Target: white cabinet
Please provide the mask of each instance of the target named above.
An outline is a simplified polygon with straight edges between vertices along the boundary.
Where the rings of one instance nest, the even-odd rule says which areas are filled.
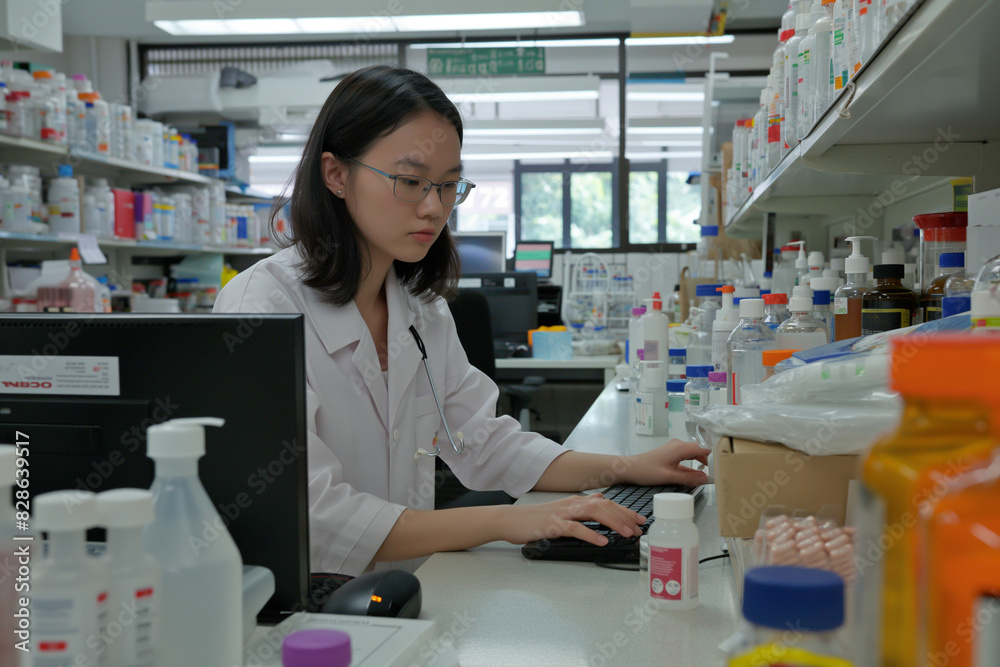
[[[63,52],[63,39],[61,7],[64,0],[0,0],[0,50],[8,50],[17,52],[27,50],[38,50]]]
[[[1000,0],[925,0],[918,5],[862,69],[803,141],[791,150],[726,224],[731,236],[758,237],[767,213],[853,217],[857,228],[865,228],[867,218],[877,218],[884,209],[943,185],[952,177],[974,177],[976,193],[1000,187],[1000,87],[995,63],[1000,62],[1000,44],[994,29],[1000,22]]]

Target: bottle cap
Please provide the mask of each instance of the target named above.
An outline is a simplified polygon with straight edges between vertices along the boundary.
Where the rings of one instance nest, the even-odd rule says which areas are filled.
[[[723,382],[723,383],[727,381],[727,373],[723,371],[713,371],[708,374],[708,378],[710,382],[716,383]]]
[[[121,528],[140,527],[152,522],[154,518],[153,496],[151,491],[131,488],[121,488],[102,492],[97,495],[97,506],[100,525],[109,528]]]
[[[654,516],[656,519],[679,520],[692,519],[694,512],[694,499],[690,494],[674,493],[658,493],[653,496],[654,508]]]
[[[716,225],[706,225],[701,227],[701,237],[717,237],[719,233],[719,227]]]
[[[74,246],[71,249],[70,261],[80,261],[81,259],[80,254],[78,248]]]
[[[968,212],[944,212],[938,213],[917,215],[913,217],[914,223],[923,231],[923,241],[928,242],[965,242],[968,223]]]
[[[151,458],[173,459],[190,458],[199,458],[205,454],[205,443],[204,426],[208,425],[220,427],[225,423],[223,419],[205,417],[201,418],[176,419],[151,426],[147,429],[147,455]]]
[[[38,529],[45,531],[60,531],[83,530],[99,524],[96,497],[92,491],[66,490],[41,494],[33,498],[34,520],[34,526]]]
[[[905,274],[905,267],[901,264],[882,264],[874,266],[873,270],[873,277],[876,279],[902,279]]]
[[[809,269],[818,268],[822,269],[824,264],[825,260],[823,253],[818,251],[813,251],[808,254],[808,259]]]
[[[868,258],[861,253],[861,241],[867,239],[876,241],[876,237],[866,236],[852,236],[845,239],[852,244],[852,253],[845,261],[845,272],[849,274],[867,274],[869,266]]]
[[[16,483],[16,448],[12,445],[0,445],[0,492],[5,493],[10,493],[6,489],[12,486]]]
[[[814,277],[810,282],[810,287],[815,291],[822,290],[826,290],[832,293],[836,291],[840,285],[840,279],[836,277],[827,277]]]
[[[741,300],[739,306],[741,318],[762,318],[764,314],[764,303],[763,299],[757,298],[746,298]]]
[[[789,301],[789,312],[811,312],[813,304],[811,298],[809,298],[798,296],[794,296]]]
[[[811,300],[814,294],[813,289],[805,285],[798,285],[793,288],[792,297],[803,297]]]
[[[942,253],[939,257],[939,268],[963,268],[965,265],[965,253],[961,252],[956,252],[954,253]]]
[[[637,317],[645,314],[646,310],[646,306],[638,306],[632,308],[632,313],[633,317]]]
[[[71,165],[63,165],[58,165],[58,177],[63,178],[71,178],[73,175],[73,169]]]
[[[764,271],[763,276],[765,278],[772,278],[773,276],[773,272],[771,271]]]
[[[994,379],[1000,374],[1000,347],[993,336],[979,336],[966,333],[938,333],[924,337],[917,345],[904,336],[890,341],[892,358],[889,387],[905,396],[916,398],[991,401],[995,416],[1000,408]],[[969,373],[969,369],[976,369],[976,373]]]
[[[687,353],[686,348],[669,348],[668,353],[668,357],[685,357]]]
[[[696,297],[702,298],[703,297],[709,297],[718,296],[717,289],[722,284],[701,284],[696,286]]]
[[[330,629],[312,629],[292,633],[285,637],[282,644],[282,664],[286,667],[349,667],[352,657],[350,635],[344,632]]]
[[[735,286],[729,285],[723,285],[716,288],[716,291],[722,293],[735,293],[736,289]]]
[[[762,296],[762,298],[765,304],[769,305],[782,304],[788,304],[788,296],[784,293],[771,293]]]
[[[830,290],[815,290],[813,298],[813,305],[829,305],[831,301],[830,296]]]
[[[714,371],[714,366],[710,364],[708,365],[687,365],[685,374],[688,379],[693,378],[707,378],[710,372]]]
[[[666,388],[668,392],[683,393],[684,391],[687,380],[685,379],[674,379],[666,381]]]
[[[763,351],[763,365],[773,367],[778,363],[792,356],[792,354],[799,350],[767,350]]]
[[[820,632],[834,630],[844,623],[844,584],[842,578],[835,573],[823,570],[791,566],[761,566],[747,570],[744,577],[743,614],[748,621],[757,625],[783,630],[793,626],[797,631]]]

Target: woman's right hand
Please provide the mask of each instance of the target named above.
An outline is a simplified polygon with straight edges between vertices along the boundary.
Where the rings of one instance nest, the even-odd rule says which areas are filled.
[[[562,537],[574,537],[601,547],[607,544],[607,538],[584,525],[582,521],[596,521],[626,537],[642,535],[640,526],[647,520],[643,516],[611,501],[597,493],[589,495],[573,495],[549,503],[513,505],[505,507],[499,526],[501,538],[517,545],[535,540]]]

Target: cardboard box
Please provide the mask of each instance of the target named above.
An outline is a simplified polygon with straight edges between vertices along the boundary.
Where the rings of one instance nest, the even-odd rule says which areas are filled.
[[[846,518],[849,482],[858,476],[859,461],[857,455],[811,456],[778,444],[756,442],[723,436],[716,444],[714,451],[714,473],[720,533],[724,537],[752,538],[759,524],[760,517],[768,507],[782,505],[790,511],[801,510],[816,514],[826,505],[835,511],[834,518],[843,526]]]

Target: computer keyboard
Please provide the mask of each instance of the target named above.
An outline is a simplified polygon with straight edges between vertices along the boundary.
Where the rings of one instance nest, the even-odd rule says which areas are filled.
[[[528,559],[578,561],[601,563],[639,563],[638,546],[639,536],[625,537],[605,526],[593,521],[586,521],[582,524],[608,538],[608,543],[602,547],[571,537],[538,540],[525,544],[522,548],[522,555]],[[616,484],[602,491],[605,497],[646,517],[647,521],[641,527],[644,535],[652,524],[653,496],[662,492],[685,493],[697,496],[703,488],[674,484],[659,486],[640,486],[628,484]]]

